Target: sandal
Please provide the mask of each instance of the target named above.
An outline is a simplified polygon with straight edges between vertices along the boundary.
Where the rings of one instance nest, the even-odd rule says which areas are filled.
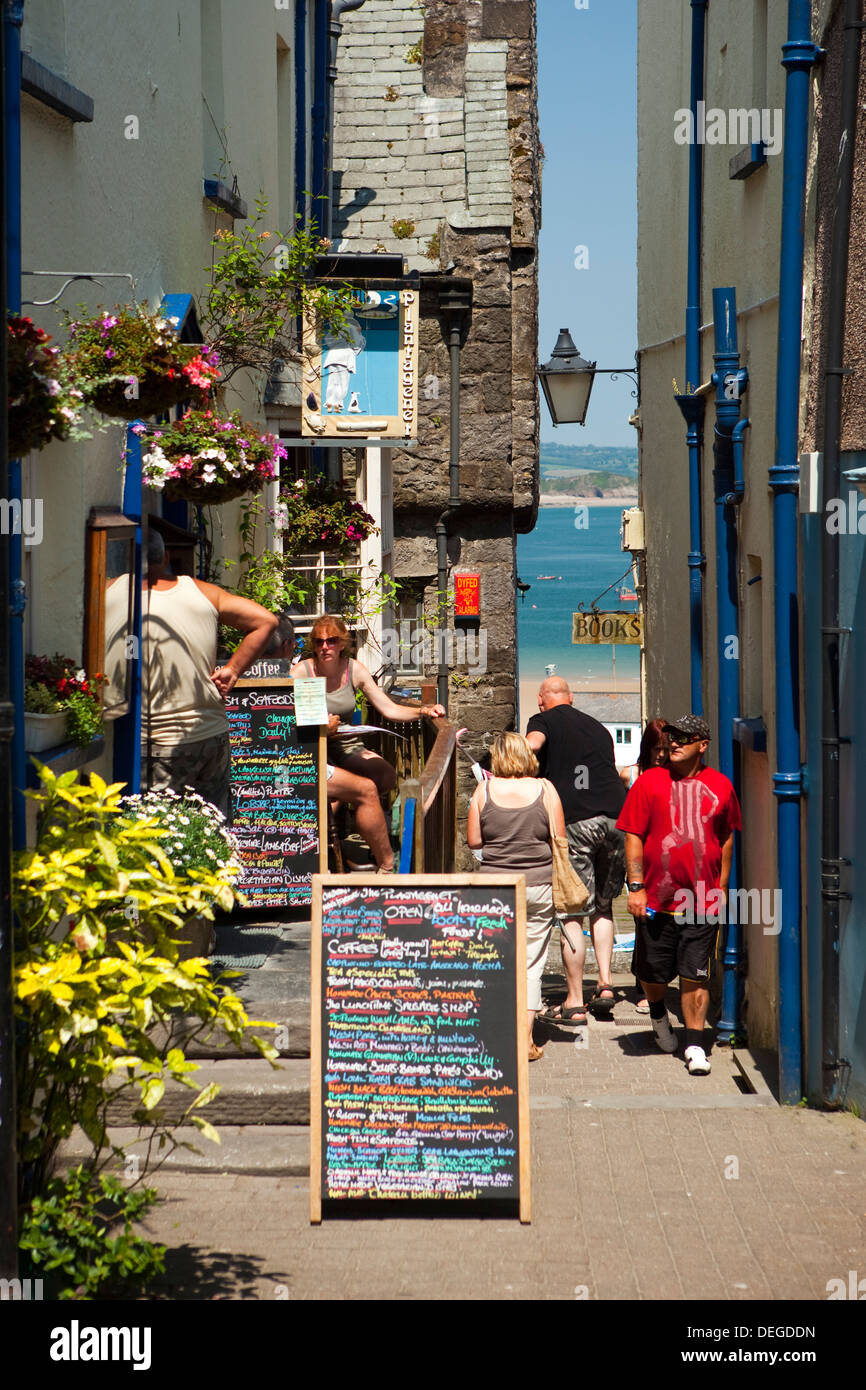
[[[593,1012],[608,1014],[616,1004],[616,997],[612,985],[599,981],[594,994],[589,1002],[589,1006]],[[606,992],[610,997],[606,999],[605,994]]]
[[[637,1001],[635,1007],[637,1013],[643,1015],[649,1015],[650,1009],[649,1001],[644,997]]]
[[[530,1062],[542,1059],[544,1054],[542,1049],[533,1042],[529,1044],[528,1059]]]
[[[587,1011],[584,1005],[570,1007],[560,1004],[539,1016],[559,1026],[565,1025],[572,1026],[585,1025],[588,1021]]]

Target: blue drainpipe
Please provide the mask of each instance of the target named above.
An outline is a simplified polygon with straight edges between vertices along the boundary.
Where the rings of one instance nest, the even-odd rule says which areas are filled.
[[[776,402],[776,452],[768,477],[773,494],[774,619],[776,766],[773,780],[777,806],[778,881],[781,893],[781,928],[778,940],[779,1039],[779,1087],[781,1103],[797,1103],[802,1095],[800,800],[803,794],[799,728],[798,579],[797,524],[799,477],[798,460],[805,197],[810,99],[811,69],[822,53],[811,39],[811,0],[788,0],[788,38],[782,49],[786,78]]]
[[[307,159],[307,0],[295,0],[295,23],[294,27],[295,47],[295,197],[296,211],[300,216],[299,227],[306,225]]]
[[[23,0],[5,0],[3,16],[5,35],[5,58],[3,78],[5,137],[7,246],[6,256],[8,312],[20,315],[21,304],[21,28],[23,21]],[[24,620],[26,597],[23,575],[23,536],[13,530],[9,537],[9,593],[10,597],[9,650],[10,698],[14,706],[14,733],[11,756],[13,845],[20,850],[26,842],[26,814],[23,790],[26,784],[26,757],[24,749]],[[10,459],[8,466],[9,503],[21,505],[22,494],[22,459]]]
[[[327,143],[329,39],[329,0],[317,0],[314,19],[312,127],[311,131],[312,157],[312,189],[313,201],[310,216],[320,235],[324,235],[327,216]]]
[[[690,547],[688,556],[690,628],[690,700],[692,712],[703,715],[703,625],[702,602],[703,572],[707,561],[702,549],[701,503],[701,459],[705,399],[694,394],[701,382],[700,326],[701,322],[702,145],[694,138],[689,147],[688,248],[685,344],[686,395],[675,398],[687,423],[687,445],[689,453],[689,519]],[[693,119],[692,130],[696,133],[698,102],[704,99],[705,39],[707,0],[691,0],[692,17],[690,106]]]
[[[748,383],[747,371],[740,369],[735,289],[730,287],[713,289],[716,424],[714,432],[714,493],[716,513],[716,578],[718,678],[718,767],[739,792],[739,767],[733,731],[739,708],[738,542],[736,518],[737,493],[736,472],[742,473],[742,435],[746,422],[740,419],[740,398]],[[739,1033],[739,971],[742,953],[742,932],[739,922],[731,920],[726,924],[723,963],[722,1013],[716,1029],[720,1039]],[[739,887],[740,843],[736,834],[729,886],[732,891]],[[735,466],[735,431],[740,459],[739,471]]]

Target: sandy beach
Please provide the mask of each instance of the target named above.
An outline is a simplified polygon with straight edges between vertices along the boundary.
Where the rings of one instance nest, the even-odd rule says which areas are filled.
[[[571,507],[577,505],[592,507],[619,507],[624,508],[636,506],[638,502],[637,493],[633,495],[628,495],[613,497],[604,497],[584,496],[564,494],[541,494],[540,499],[540,507]]]
[[[569,680],[578,708],[580,703],[580,692],[631,694],[640,692],[640,679],[617,678],[615,692],[611,677],[601,678],[569,678],[567,673],[558,671],[557,674],[562,674]],[[522,674],[519,684],[519,716],[518,727],[522,733],[530,716],[538,712],[537,697],[539,687],[544,674],[534,679]]]

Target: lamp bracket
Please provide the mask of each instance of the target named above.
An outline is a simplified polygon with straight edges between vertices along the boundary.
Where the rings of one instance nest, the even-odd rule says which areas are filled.
[[[77,281],[89,281],[102,287],[101,279],[120,278],[127,280],[133,293],[135,289],[135,279],[130,273],[102,272],[81,272],[40,270],[36,271],[22,270],[21,274],[32,277],[46,277],[59,278],[66,277],[65,282],[57,293],[47,300],[22,300],[23,305],[35,307],[44,307],[52,304],[59,300],[69,285]]]

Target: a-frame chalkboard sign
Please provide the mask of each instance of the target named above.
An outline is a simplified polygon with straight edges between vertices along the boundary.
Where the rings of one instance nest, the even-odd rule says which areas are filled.
[[[486,1207],[530,1221],[530,1156],[524,875],[504,874],[402,875],[361,874],[316,876],[313,881],[311,1075],[311,1221],[354,1202],[451,1200],[469,1216]]]
[[[287,678],[267,679],[239,679],[226,700],[231,746],[231,788],[234,819],[232,829],[238,841],[242,871],[237,886],[244,905],[251,907],[309,905],[312,875],[327,870],[326,744],[324,727],[298,728],[295,717],[293,681]]]

